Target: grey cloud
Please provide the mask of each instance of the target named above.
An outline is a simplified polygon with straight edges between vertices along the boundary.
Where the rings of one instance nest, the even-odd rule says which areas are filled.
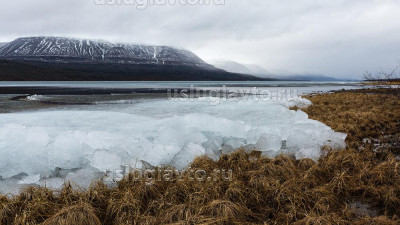
[[[133,6],[103,6],[95,5],[93,0],[25,0],[13,1],[1,0],[0,5],[0,42],[8,41],[21,36],[30,36],[49,35],[92,38],[114,41],[168,45],[190,49],[204,59],[225,58],[243,63],[258,64],[273,72],[325,74],[342,78],[358,78],[366,70],[376,70],[382,67],[393,67],[400,57],[400,2],[396,0],[343,0],[333,1],[301,0],[296,1],[282,0],[226,0],[225,6],[149,6],[142,11]]]

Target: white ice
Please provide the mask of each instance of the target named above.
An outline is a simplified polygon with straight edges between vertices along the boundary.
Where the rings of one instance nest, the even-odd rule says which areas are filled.
[[[38,95],[34,94],[36,95],[31,95],[26,97],[27,100],[30,101],[39,101],[44,99],[44,96]]]
[[[327,145],[339,149],[345,146],[345,134],[335,132],[323,123],[309,119],[305,112],[288,110],[290,106],[311,104],[308,100],[300,99],[293,101],[275,102],[271,101],[263,102],[249,100],[245,102],[221,102],[215,105],[203,100],[184,101],[152,100],[117,107],[108,105],[103,108],[65,110],[61,111],[46,111],[0,114],[0,187],[17,179],[17,184],[39,184],[54,188],[60,187],[65,180],[71,180],[80,186],[87,187],[91,180],[100,176],[102,170],[120,170],[122,164],[133,164],[142,160],[156,166],[168,164],[183,170],[196,156],[207,155],[216,160],[223,153],[229,153],[244,145],[249,151],[255,147],[271,158],[281,153],[293,154],[298,158],[311,158],[315,160],[319,158],[321,146]],[[7,188],[1,187],[0,191],[8,192]]]

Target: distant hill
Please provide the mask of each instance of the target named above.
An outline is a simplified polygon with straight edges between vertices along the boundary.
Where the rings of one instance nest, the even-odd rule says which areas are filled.
[[[208,63],[220,69],[221,69],[225,70],[229,72],[242,73],[249,74],[253,74],[253,71],[246,66],[242,64],[238,63],[234,61],[228,60],[209,60]]]
[[[322,75],[286,75],[274,74],[270,72],[266,69],[258,65],[250,64],[242,64],[234,61],[228,60],[210,60],[208,62],[218,68],[223,69],[229,72],[245,73],[261,77],[267,77],[276,79],[281,80],[307,81],[336,81],[337,79],[328,76]]]
[[[278,76],[280,75],[271,76],[273,77],[273,78],[285,80],[306,81],[337,81],[337,79],[335,78],[323,75],[286,75]]]
[[[245,65],[248,69],[252,71],[253,72],[249,74],[255,74],[265,76],[270,76],[271,74],[268,70],[258,65],[252,64],[245,64]]]
[[[232,73],[215,67],[205,62],[193,53],[187,50],[174,48],[166,46],[155,46],[113,43],[102,41],[57,37],[27,37],[17,39],[0,47],[0,80],[69,80],[125,80],[168,81],[183,80],[187,81],[194,80],[237,80],[241,81],[248,80],[271,80],[244,73]]]

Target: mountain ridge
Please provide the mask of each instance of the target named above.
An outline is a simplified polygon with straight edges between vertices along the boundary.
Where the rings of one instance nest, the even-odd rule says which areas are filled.
[[[98,40],[70,38],[64,37],[49,37],[43,36],[41,37],[26,37],[18,38],[13,41],[6,44],[0,49],[0,58],[30,60],[28,61],[86,62],[103,62],[135,64],[175,65],[184,65],[193,66],[211,69],[216,69],[205,62],[189,50],[163,46],[141,45],[136,44],[116,43]]]
[[[234,81],[275,80],[266,78],[260,78],[249,74],[231,73],[208,64],[192,52],[188,50],[164,46],[141,45],[135,44],[113,43],[105,41],[59,37],[24,37],[5,44],[0,50],[0,81],[7,81],[52,81],[138,81]]]

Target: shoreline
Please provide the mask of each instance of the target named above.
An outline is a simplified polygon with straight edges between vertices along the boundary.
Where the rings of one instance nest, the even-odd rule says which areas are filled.
[[[311,223],[398,224],[400,211],[400,181],[399,134],[400,122],[396,115],[400,115],[400,98],[384,88],[358,91],[341,91],[333,93],[301,96],[312,101],[312,105],[302,109],[311,118],[322,122],[338,132],[344,132],[348,134],[346,149],[335,151],[324,149],[325,154],[317,162],[307,159],[297,160],[290,156],[282,155],[272,159],[261,156],[259,152],[247,153],[241,150],[229,155],[225,155],[216,162],[206,157],[197,158],[192,164],[192,168],[208,168],[206,172],[211,172],[213,168],[233,168],[234,179],[231,183],[220,181],[214,183],[172,182],[173,183],[157,182],[150,186],[143,182],[136,182],[130,177],[123,180],[114,188],[108,188],[99,182],[87,191],[73,191],[71,185],[67,185],[59,193],[42,188],[29,188],[12,199],[0,196],[0,222],[6,224],[18,221],[53,224],[55,220],[67,222],[64,218],[68,215],[93,224],[97,221],[104,223],[117,224],[127,221],[134,223],[159,224],[182,223],[240,224],[247,223],[291,223],[304,224]]]
[[[182,91],[196,91],[195,97],[198,95],[205,96],[211,93],[222,96],[225,91],[230,90],[239,91],[238,97],[242,96],[240,93],[241,88],[251,90],[249,84],[242,84],[230,83],[226,86],[222,84],[207,84],[203,86],[198,82],[198,86],[190,87],[172,87],[155,87],[142,88],[136,87],[90,87],[90,85],[86,87],[72,86],[57,86],[60,84],[53,84],[56,86],[36,85],[24,85],[0,86],[0,113],[7,113],[29,111],[33,111],[43,109],[59,108],[63,106],[96,105],[101,102],[108,101],[167,98],[169,97],[169,91],[173,90],[174,97]],[[291,93],[301,97],[304,93],[313,92],[327,93],[332,92],[340,88],[355,88],[359,87],[357,82],[351,85],[334,82],[317,82],[321,91],[311,91],[316,82],[305,82],[300,84],[291,84],[290,82],[286,84],[261,84],[255,85],[255,88],[260,88],[260,90],[272,91],[274,96],[281,90],[287,89]],[[42,99],[33,100],[27,101],[29,96],[35,98],[45,97]],[[252,93],[243,93],[252,95]]]

